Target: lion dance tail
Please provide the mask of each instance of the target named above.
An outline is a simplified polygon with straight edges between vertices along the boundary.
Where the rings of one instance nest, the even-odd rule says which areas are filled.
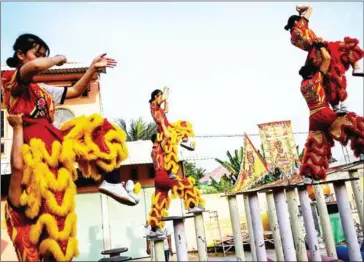
[[[24,144],[22,150],[25,166],[22,184],[26,187],[19,201],[25,209],[25,220],[31,219],[36,222],[29,223],[25,226],[12,218],[11,213],[7,212],[7,221],[9,233],[17,250],[19,261],[39,261],[41,257],[52,257],[57,261],[70,261],[79,254],[76,232],[77,217],[75,211],[75,196],[77,192],[75,182],[78,176],[75,166],[77,162],[85,177],[91,177],[96,180],[100,179],[102,171],[110,171],[119,166],[121,162],[129,155],[125,144],[126,136],[122,130],[103,119],[100,115],[95,114],[88,117],[82,116],[74,119],[64,124],[61,129],[65,135],[63,142],[55,140],[50,147],[45,144],[41,139],[32,138],[28,144]]]
[[[185,121],[177,121],[179,122],[172,123],[168,126],[168,130],[171,136],[168,142],[163,149],[165,153],[165,170],[170,171],[176,175],[179,169],[178,162],[179,161],[178,154],[178,146],[180,142],[183,138],[189,138],[194,137],[194,134],[192,126],[189,122]],[[163,132],[158,133],[158,141],[161,141],[163,138]]]

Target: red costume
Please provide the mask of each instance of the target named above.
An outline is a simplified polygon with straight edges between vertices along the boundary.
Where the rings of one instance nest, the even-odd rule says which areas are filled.
[[[334,139],[345,145],[351,140],[351,147],[357,157],[364,152],[364,118],[356,115],[353,113],[349,113],[344,116],[340,117],[329,107],[323,86],[324,80],[324,75],[319,70],[312,78],[302,81],[301,87],[301,91],[306,101],[310,111],[309,128],[309,134],[305,146],[305,150],[300,171],[300,174],[311,177],[317,180],[326,178],[326,172],[329,166],[328,160],[331,158],[331,148],[334,144]]]
[[[168,194],[169,190],[172,190],[173,195],[176,197],[178,196],[182,199],[184,199],[184,203],[185,209],[191,208],[195,206],[204,205],[204,202],[197,187],[194,186],[195,181],[191,176],[187,179],[178,175],[176,180],[170,179],[167,173],[164,168],[164,160],[165,154],[160,144],[157,146],[153,146],[151,155],[154,163],[154,168],[156,173],[155,182],[155,192],[152,198],[152,205],[151,209],[149,213],[149,217],[148,222],[152,227],[163,228],[164,222],[160,220],[164,217],[168,216],[167,211],[169,207],[170,201]]]
[[[125,134],[107,121],[96,114],[89,117],[78,117],[64,124],[60,130],[52,125],[55,110],[53,98],[47,91],[39,85],[34,83],[20,83],[17,70],[4,72],[2,76],[2,82],[4,94],[4,103],[7,107],[9,114],[24,113],[23,122],[24,143],[22,151],[25,166],[22,184],[24,188],[20,201],[22,208],[14,208],[10,202],[6,207],[6,219],[8,231],[16,250],[19,261],[39,261],[43,258],[50,257],[57,261],[71,261],[73,257],[78,255],[78,246],[76,233],[75,195],[77,191],[74,182],[77,178],[75,164],[76,160],[85,176],[90,176],[98,180],[101,170],[109,172],[118,166],[127,156],[125,149]]]
[[[328,101],[332,106],[336,106],[347,98],[346,88],[347,84],[345,73],[348,69],[350,65],[352,66],[364,56],[364,51],[358,46],[359,40],[348,37],[344,37],[344,41],[330,42],[324,42],[323,44],[327,49],[331,57],[331,64],[324,83]],[[318,68],[322,62],[320,50],[317,50],[313,45],[317,38],[314,32],[309,28],[308,23],[309,22],[306,18],[302,17],[294,26],[291,31],[291,43],[295,46],[309,53],[307,59],[306,64],[308,63],[312,64]]]
[[[179,168],[178,163],[178,144],[181,139],[186,139],[194,136],[192,126],[189,122],[185,121],[179,121],[174,123],[170,123],[167,119],[164,111],[162,107],[156,101],[150,102],[150,108],[152,116],[157,126],[158,136],[158,141],[161,141],[163,138],[163,129],[161,124],[164,123],[169,132],[171,137],[163,150],[166,152],[164,158],[164,162],[165,164],[164,169],[169,172],[176,174]]]

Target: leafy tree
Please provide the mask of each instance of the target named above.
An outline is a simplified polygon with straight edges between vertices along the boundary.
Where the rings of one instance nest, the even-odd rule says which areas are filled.
[[[190,177],[190,176],[194,178],[196,182],[196,186],[200,187],[200,185],[199,180],[205,176],[206,175],[206,171],[205,169],[196,167],[196,164],[192,162],[184,162],[183,165],[184,173],[186,177]]]
[[[153,134],[157,132],[157,127],[155,123],[153,122],[146,122],[140,117],[141,118],[131,120],[129,126],[126,124],[125,120],[121,119],[116,119],[115,118],[114,123],[124,130],[127,135],[127,141],[149,140]]]
[[[244,155],[243,147],[240,147],[239,150],[237,148],[234,152],[234,155],[233,155],[228,151],[227,150],[226,154],[228,158],[228,161],[224,161],[217,158],[215,158],[215,160],[229,171],[232,177],[231,180],[236,181],[236,179],[240,171],[240,170]]]

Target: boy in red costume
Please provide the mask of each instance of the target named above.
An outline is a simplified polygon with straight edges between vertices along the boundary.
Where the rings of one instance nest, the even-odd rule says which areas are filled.
[[[347,99],[347,93],[346,89],[347,83],[345,73],[351,65],[353,69],[353,76],[364,76],[364,74],[361,70],[358,62],[364,55],[363,50],[358,46],[359,40],[348,37],[345,37],[343,41],[330,42],[326,41],[323,43],[331,57],[331,63],[327,73],[324,83],[328,102],[333,108],[335,112],[342,113],[347,113],[346,106],[342,103]],[[323,41],[309,28],[309,21],[312,11],[312,7],[306,6],[297,6],[296,9],[300,15],[294,15],[289,18],[285,29],[290,31],[291,39],[291,43],[295,46],[309,53],[306,61],[306,65],[310,64],[314,66],[318,69],[322,62],[321,52],[314,46],[315,43]],[[341,102],[341,108],[338,106]]]
[[[151,155],[153,162],[156,175],[155,180],[155,192],[152,198],[152,206],[149,215],[148,223],[151,227],[150,237],[154,237],[163,235],[163,230],[164,222],[160,220],[168,215],[167,211],[169,207],[170,201],[168,194],[170,190],[172,190],[172,194],[184,200],[184,206],[190,213],[203,211],[204,202],[197,187],[194,186],[194,179],[191,177],[187,178],[182,176],[177,176],[175,180],[169,178],[168,174],[164,167],[164,155],[163,146],[168,142],[169,136],[168,131],[161,142],[157,142],[157,136],[155,133],[150,140],[154,143],[153,144]]]
[[[302,160],[302,164],[300,170],[300,174],[318,180],[326,178],[326,172],[329,166],[328,160],[331,158],[331,148],[334,144],[333,138],[345,145],[351,140],[351,147],[357,157],[364,152],[364,118],[356,115],[355,113],[348,113],[344,116],[340,116],[330,108],[324,88],[324,83],[325,77],[329,69],[331,61],[331,57],[323,43],[317,42],[314,47],[321,52],[322,62],[319,69],[314,66],[309,64],[302,67],[299,73],[303,78],[301,85],[301,90],[310,111],[309,126],[309,133],[305,147],[305,152]]]

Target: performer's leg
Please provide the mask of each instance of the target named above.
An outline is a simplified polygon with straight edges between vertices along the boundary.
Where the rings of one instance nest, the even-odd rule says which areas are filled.
[[[151,209],[149,212],[148,224],[151,226],[151,232],[149,232],[149,236],[152,237],[159,236],[163,235],[163,229],[165,222],[161,221],[162,218],[167,216],[168,215],[167,211],[169,207],[170,201],[168,195],[168,191],[160,188],[156,188],[154,195],[152,197],[152,204]]]
[[[10,207],[9,202],[5,206],[5,216],[7,228],[9,236],[12,241],[19,261],[40,261],[41,259],[39,251],[39,247],[31,243],[30,238],[30,230],[32,225],[32,221],[26,217],[23,210]]]

